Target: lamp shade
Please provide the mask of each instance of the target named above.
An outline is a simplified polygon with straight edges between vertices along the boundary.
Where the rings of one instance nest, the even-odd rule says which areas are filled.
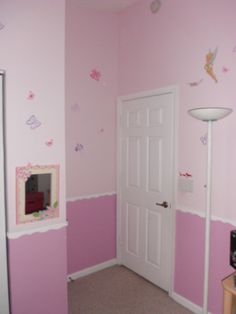
[[[220,119],[222,119],[228,115],[232,112],[232,109],[230,108],[216,107],[206,107],[204,108],[195,108],[188,111],[189,114],[193,117],[199,120],[206,121],[216,121]]]

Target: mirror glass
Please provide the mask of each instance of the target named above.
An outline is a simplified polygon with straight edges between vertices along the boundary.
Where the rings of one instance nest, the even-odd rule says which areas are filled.
[[[26,215],[34,213],[42,210],[46,210],[48,206],[51,206],[51,174],[47,173],[45,174],[34,174],[29,177],[25,184],[25,213]]]
[[[59,217],[60,212],[59,207],[59,165],[37,165],[27,164],[26,166],[16,167],[16,224],[23,224],[33,222],[46,220]]]

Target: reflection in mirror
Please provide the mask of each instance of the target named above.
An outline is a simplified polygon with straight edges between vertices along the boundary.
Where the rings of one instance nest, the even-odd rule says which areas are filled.
[[[16,223],[21,224],[58,218],[60,214],[59,205],[59,165],[34,165],[28,164],[25,166],[17,167],[16,170]]]
[[[25,213],[26,215],[34,213],[42,210],[46,210],[48,206],[51,206],[51,202],[50,198],[51,192],[51,174],[47,173],[43,174],[34,174],[29,177],[25,184],[25,193],[26,191],[25,200],[26,198],[25,207]]]

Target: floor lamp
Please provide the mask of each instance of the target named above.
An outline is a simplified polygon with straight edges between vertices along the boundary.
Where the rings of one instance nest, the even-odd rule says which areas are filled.
[[[205,246],[204,269],[204,281],[203,310],[203,314],[208,314],[208,296],[209,274],[209,266],[210,244],[210,232],[211,214],[211,210],[212,178],[212,122],[216,121],[225,117],[229,115],[233,110],[229,108],[221,108],[211,107],[209,108],[198,108],[189,110],[188,112],[192,117],[203,121],[208,123],[208,141],[207,164],[207,173],[206,196],[206,204],[205,227]]]

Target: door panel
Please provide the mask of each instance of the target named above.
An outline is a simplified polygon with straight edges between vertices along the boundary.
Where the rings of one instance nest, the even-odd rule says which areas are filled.
[[[139,208],[135,205],[131,204],[127,204],[127,211],[126,216],[127,214],[126,221],[127,223],[126,228],[127,240],[126,238],[127,248],[127,252],[128,252],[137,256],[139,255],[139,220],[140,222],[139,213]]]
[[[166,208],[156,205],[156,203],[162,204],[164,200],[170,204],[172,195],[173,155],[173,146],[174,94],[171,92],[167,93],[162,93],[140,98],[130,98],[123,100],[121,108],[121,150],[120,154],[121,158],[120,190],[121,234],[121,263],[133,270],[167,291],[169,287],[169,271],[170,259],[169,255],[170,233],[168,229],[170,225],[170,206]]]

